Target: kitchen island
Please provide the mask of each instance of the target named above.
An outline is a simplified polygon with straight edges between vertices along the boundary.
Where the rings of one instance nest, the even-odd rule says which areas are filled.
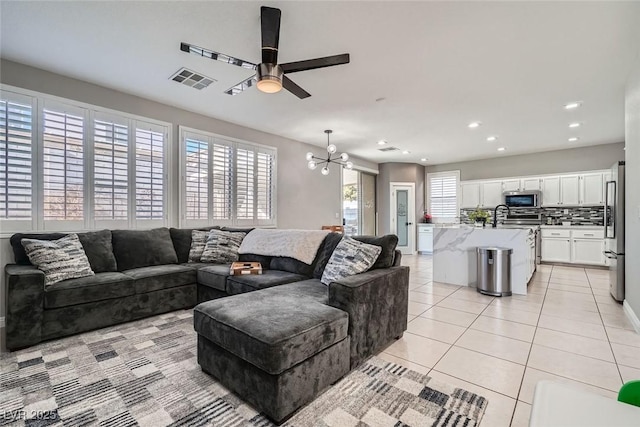
[[[536,264],[536,227],[519,227],[479,228],[463,225],[456,225],[434,228],[433,235],[433,278],[436,282],[475,287],[477,283],[477,262],[476,247],[487,246],[509,248],[513,250],[511,258],[511,285],[513,294],[526,295],[528,283],[535,270]]]

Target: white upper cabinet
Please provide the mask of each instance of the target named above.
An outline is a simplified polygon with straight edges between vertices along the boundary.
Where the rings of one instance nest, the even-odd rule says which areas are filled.
[[[503,191],[507,192],[510,191],[520,191],[521,185],[521,180],[517,179],[512,179],[514,180],[506,180],[502,182],[503,186]]]
[[[561,204],[560,191],[560,177],[556,176],[551,177],[547,177],[543,178],[542,183],[542,206],[555,206]]]
[[[482,183],[482,207],[494,209],[498,205],[503,203],[502,188],[502,181],[488,181]]]
[[[461,183],[461,208],[475,208],[480,205],[480,183],[476,182],[470,183]]]
[[[581,186],[582,197],[581,202],[582,205],[604,205],[604,175],[601,173],[594,173],[592,174],[586,174],[582,175]]]
[[[561,195],[560,201],[563,206],[576,206],[580,205],[580,175],[569,175],[560,177]]]
[[[537,191],[541,190],[541,179],[536,177],[534,178],[526,178],[521,180],[521,185],[520,187],[522,191]]]

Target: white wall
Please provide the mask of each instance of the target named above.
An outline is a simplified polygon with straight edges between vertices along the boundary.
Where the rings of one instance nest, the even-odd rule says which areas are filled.
[[[453,170],[461,170],[461,181],[480,179],[485,179],[544,174],[563,173],[604,169],[608,169],[617,161],[624,160],[624,143],[620,143],[599,145],[529,154],[509,156],[499,156],[490,159],[426,166],[426,173],[432,173]]]
[[[626,150],[625,162],[626,188],[625,201],[626,205],[625,214],[625,255],[626,263],[625,286],[625,303],[634,313],[636,318],[640,318],[640,265],[638,261],[640,257],[640,131],[640,56],[631,74],[627,85],[625,106]]]
[[[173,164],[170,168],[174,176],[178,176],[178,126],[182,125],[230,137],[275,147],[278,148],[277,191],[278,228],[319,229],[323,224],[341,224],[341,174],[338,167],[332,168],[330,176],[322,176],[319,170],[311,171],[306,168],[305,155],[309,150],[322,155],[323,148],[244,127],[107,88],[3,59],[0,63],[0,82],[5,84],[158,120],[173,123],[172,152]],[[0,265],[3,270],[6,263],[13,258],[7,239],[0,239]],[[169,204],[172,218],[178,219],[178,179],[174,179],[173,193],[177,200]],[[0,281],[0,318],[4,318],[5,308],[4,273]],[[353,157],[354,164],[377,171],[377,164]]]

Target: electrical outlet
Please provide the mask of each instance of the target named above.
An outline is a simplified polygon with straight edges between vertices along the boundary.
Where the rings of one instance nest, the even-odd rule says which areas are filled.
[[[338,219],[339,219],[339,212],[336,212],[335,214],[335,218]]]

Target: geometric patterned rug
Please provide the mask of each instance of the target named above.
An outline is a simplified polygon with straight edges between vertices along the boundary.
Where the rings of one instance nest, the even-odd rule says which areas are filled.
[[[54,426],[73,426],[96,425],[108,427],[133,426],[232,426],[261,427],[274,426],[270,421],[201,370],[196,360],[196,334],[193,329],[192,310],[181,310],[52,341],[22,350],[0,355],[0,425]],[[295,414],[284,425],[295,427],[320,426],[358,427],[373,426],[477,426],[488,404],[485,398],[386,361],[373,357]]]

